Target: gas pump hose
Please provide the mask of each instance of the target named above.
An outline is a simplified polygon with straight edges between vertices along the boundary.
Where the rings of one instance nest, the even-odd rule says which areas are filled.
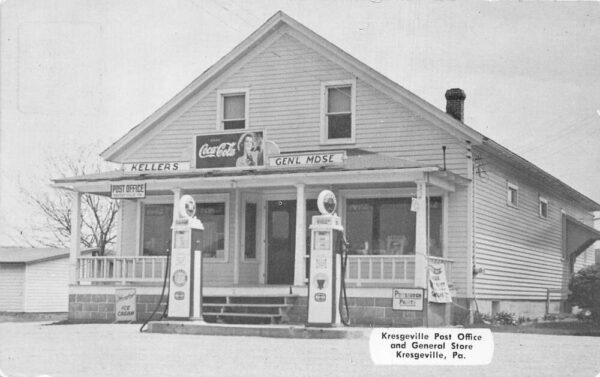
[[[167,260],[164,278],[163,281],[162,289],[160,297],[152,313],[143,323],[139,330],[141,332],[143,332],[145,327],[148,323],[154,316],[160,307],[162,301],[164,297],[166,285],[170,275],[170,253],[171,252],[167,251]],[[168,309],[168,300],[167,302],[159,320],[163,319]]]
[[[346,291],[345,278],[347,265],[348,253],[348,248],[349,244],[345,237],[344,233],[340,239],[338,247],[341,252],[341,269],[340,286],[340,290],[339,297],[340,297],[338,310],[339,312],[341,322],[346,326],[350,326],[350,315],[349,311]]]

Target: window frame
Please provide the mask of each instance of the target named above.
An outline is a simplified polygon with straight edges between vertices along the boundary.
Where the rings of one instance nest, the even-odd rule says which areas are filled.
[[[192,196],[197,203],[225,203],[224,244],[224,258],[203,258],[203,263],[228,263],[230,254],[229,245],[229,239],[230,235],[229,231],[230,215],[230,195],[226,193],[219,193],[215,194],[192,194]],[[140,220],[138,256],[143,256],[144,224],[144,205],[165,204],[169,204],[173,205],[173,196],[154,196],[141,200],[141,209],[139,215]],[[173,217],[177,212],[177,208],[173,208]]]
[[[506,199],[507,205],[514,208],[518,208],[519,206],[519,186],[509,181],[507,181],[506,190]],[[515,203],[512,202],[511,197],[511,191],[515,191]]]
[[[342,219],[344,229],[347,229],[347,199],[374,199],[413,198],[415,193],[415,188],[405,188],[387,189],[383,188],[378,190],[360,189],[349,189],[339,190],[339,198],[338,202],[339,206],[339,215]],[[448,213],[448,196],[443,190],[433,187],[428,187],[427,192],[427,197],[440,197],[442,201],[442,234],[441,232],[442,241],[440,246],[442,250],[442,258],[448,258],[448,247],[447,243],[448,237],[448,223],[447,219]]]
[[[223,89],[217,91],[217,104],[216,129],[220,131],[228,131],[245,130],[249,129],[250,120],[249,113],[249,88],[241,88],[237,89]],[[244,128],[226,130],[224,126],[225,119],[224,118],[224,105],[225,97],[230,96],[235,96],[238,95],[244,95],[245,108],[244,115]],[[230,119],[230,121],[235,120],[242,120],[240,119]]]
[[[353,79],[330,81],[321,82],[321,101],[320,140],[321,144],[327,145],[348,144],[356,143],[356,129],[355,125],[356,121],[356,80],[354,77]],[[351,118],[351,138],[329,139],[328,136],[329,126],[327,109],[328,111],[328,89],[336,87],[346,87],[349,86],[351,91],[351,108],[350,112]]]
[[[538,216],[543,219],[548,219],[549,215],[549,203],[548,199],[540,195],[538,199]],[[542,206],[545,205],[546,207],[546,215],[544,216],[542,212]]]

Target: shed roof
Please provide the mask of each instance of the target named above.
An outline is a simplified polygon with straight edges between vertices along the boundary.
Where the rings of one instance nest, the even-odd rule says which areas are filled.
[[[34,248],[12,247],[0,247],[0,263],[32,263],[50,259],[54,259],[67,258],[69,255],[69,249],[65,248]]]

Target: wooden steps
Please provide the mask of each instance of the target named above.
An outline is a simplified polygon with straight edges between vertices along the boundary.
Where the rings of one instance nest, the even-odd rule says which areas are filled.
[[[243,324],[272,324],[288,322],[287,312],[293,306],[292,301],[296,296],[205,296],[203,299],[203,317],[206,322],[219,322]]]

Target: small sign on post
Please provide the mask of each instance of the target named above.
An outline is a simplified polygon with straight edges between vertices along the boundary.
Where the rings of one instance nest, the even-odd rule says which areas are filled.
[[[136,320],[136,292],[135,288],[124,288],[120,289],[115,289],[115,308],[116,320],[117,322],[134,321]]]
[[[423,289],[395,288],[394,287],[392,294],[392,309],[395,310],[422,311],[423,309],[424,293]]]

